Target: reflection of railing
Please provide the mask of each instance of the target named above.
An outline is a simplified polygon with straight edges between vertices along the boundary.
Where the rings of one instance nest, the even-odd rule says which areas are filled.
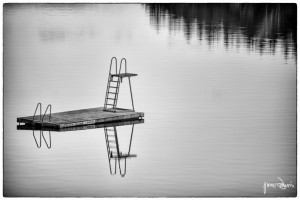
[[[99,128],[104,128],[107,151],[110,173],[114,176],[117,172],[117,165],[119,168],[119,172],[122,177],[126,176],[127,170],[127,159],[135,157],[137,156],[131,153],[132,142],[134,129],[134,125],[137,124],[144,123],[144,119],[134,119],[136,120],[131,120],[118,122],[101,124],[89,126],[76,127],[76,130],[75,128],[63,130],[61,131],[69,131],[90,129]],[[34,140],[37,146],[37,148],[41,148],[42,144],[42,137],[48,149],[52,148],[52,144],[51,131],[60,131],[62,130],[57,130],[46,127],[30,125],[18,125],[17,128],[19,130],[28,130],[32,131]],[[128,126],[130,125],[132,126],[128,151],[126,153],[122,153],[119,147],[119,141],[117,131],[117,126]],[[48,131],[48,139],[44,132]],[[39,131],[39,134],[36,134],[36,131]],[[50,106],[49,107],[51,110]]]
[[[42,137],[45,143],[49,150],[51,147],[51,133],[49,130],[48,134],[49,132],[49,144],[47,141],[44,135],[44,131],[42,130],[40,130],[39,137],[39,144],[38,142],[35,135],[35,131],[33,127],[33,136],[36,144],[38,148],[41,148],[42,141]]]
[[[136,157],[136,155],[130,153],[134,128],[134,124],[133,123],[132,127],[130,140],[128,152],[127,154],[123,154],[120,150],[119,147],[119,143],[118,138],[117,131],[116,127],[113,127],[113,129],[106,127],[104,128],[106,143],[107,147],[107,151],[109,163],[110,173],[113,175],[117,174],[116,173],[117,163],[118,161],[119,171],[121,176],[124,177],[126,173],[127,169],[127,158]],[[121,160],[124,160],[124,169],[122,173]],[[114,171],[112,171],[112,161],[114,161]]]

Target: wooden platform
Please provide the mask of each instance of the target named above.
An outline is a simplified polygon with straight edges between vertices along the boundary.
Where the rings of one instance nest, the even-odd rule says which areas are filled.
[[[40,130],[47,131],[62,132],[75,131],[79,131],[91,129],[96,129],[103,128],[124,126],[140,124],[144,123],[144,119],[135,119],[133,120],[127,120],[115,122],[102,123],[98,124],[86,125],[69,127],[61,128],[50,127],[46,127],[34,126],[30,124],[21,125],[17,125],[17,130],[28,130],[33,131]]]
[[[57,113],[52,113],[50,121],[49,118],[49,114],[45,115],[44,119],[43,124],[41,124],[40,115],[36,115],[34,121],[35,125],[40,126],[47,127],[51,127],[55,129],[67,128],[68,127],[80,126],[96,124],[114,122],[118,122],[126,120],[140,119],[144,117],[144,113],[140,112],[135,112],[131,110],[118,108],[116,112],[111,112],[103,111],[103,107],[97,107],[99,108],[94,108],[77,110]],[[27,117],[21,117],[17,118],[17,122],[22,123],[33,125],[33,116],[29,116]]]

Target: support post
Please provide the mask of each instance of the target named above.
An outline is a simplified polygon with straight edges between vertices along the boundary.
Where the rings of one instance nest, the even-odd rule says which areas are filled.
[[[130,77],[128,77],[129,81],[130,92],[131,96],[132,105],[133,111],[135,111],[134,106],[133,97],[131,85]]]

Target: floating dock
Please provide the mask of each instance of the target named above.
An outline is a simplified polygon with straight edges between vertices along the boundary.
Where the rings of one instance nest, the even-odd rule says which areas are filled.
[[[127,62],[125,58],[122,58],[118,69],[117,64],[117,58],[113,57],[111,60],[107,85],[104,107],[76,110],[64,112],[57,113],[51,114],[52,107],[50,103],[46,108],[45,113],[46,114],[42,115],[42,104],[38,102],[33,116],[23,117],[16,118],[19,123],[19,129],[31,127],[35,128],[37,127],[41,127],[41,129],[45,130],[45,128],[54,129],[67,129],[71,127],[88,126],[97,124],[97,127],[102,127],[98,125],[101,124],[105,124],[126,121],[135,120],[140,120],[144,117],[144,113],[140,112],[135,112],[130,78],[138,75],[137,74],[127,73]],[[118,100],[120,85],[124,78],[128,78],[132,107],[132,109],[117,108],[117,104]],[[123,62],[125,66],[125,73],[121,73],[122,66]],[[112,72],[112,66],[114,60],[115,62],[115,72]],[[35,115],[39,107],[40,115]],[[49,107],[50,113],[46,115]],[[103,125],[104,128],[108,126]],[[25,123],[21,125],[20,123]]]
[[[102,106],[97,108],[83,109],[71,111],[48,114],[43,117],[43,121],[41,115],[30,116],[26,117],[21,117],[17,118],[17,122],[21,123],[25,123],[25,125],[31,125],[40,126],[46,128],[61,129],[70,127],[83,126],[97,124],[107,124],[116,122],[120,122],[126,120],[135,120],[144,118],[144,113],[140,112],[136,112],[132,110],[119,108],[116,109],[116,112],[112,112],[104,111]]]
[[[131,125],[140,124],[144,123],[144,119],[135,119],[133,120],[127,120],[114,122],[110,122],[97,124],[85,125],[81,126],[77,126],[61,128],[49,127],[33,126],[32,124],[18,125],[17,126],[17,130],[29,130],[33,131],[37,130],[48,131],[61,132],[78,131],[91,129],[106,128],[113,127],[126,126]]]

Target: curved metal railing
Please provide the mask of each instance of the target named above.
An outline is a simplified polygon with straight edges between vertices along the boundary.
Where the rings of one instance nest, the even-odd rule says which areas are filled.
[[[104,108],[106,111],[107,100],[108,102],[109,91],[110,83],[112,78],[111,73],[112,75],[111,70],[114,59],[115,61],[115,65],[116,75],[117,73],[117,59],[116,57],[112,57],[111,59],[109,73],[107,85],[106,95],[104,104]]]
[[[125,73],[127,73],[127,60],[124,58],[122,58],[120,63],[119,74],[121,73],[122,63],[124,59],[125,61]]]
[[[35,110],[33,117],[33,122],[32,122],[34,126],[36,112],[39,106],[40,108],[40,122],[41,120],[42,111],[42,107],[41,103],[38,103]]]
[[[49,121],[51,121],[51,112],[52,108],[51,104],[48,104],[48,105],[42,118],[41,123],[41,127],[43,124],[44,118],[46,114],[49,107],[50,107],[50,110]]]
[[[111,61],[110,66],[109,74],[111,74],[111,69],[113,60],[115,60],[116,73],[117,75],[117,58],[116,57],[112,57]]]
[[[131,83],[130,77],[128,77],[129,85],[130,89],[131,99],[133,111],[135,111],[134,106],[133,97]],[[126,58],[122,58],[120,64],[119,74],[120,74],[122,66],[123,59],[125,62],[125,74],[127,74],[127,62]],[[122,83],[122,79],[121,77],[121,81]]]

